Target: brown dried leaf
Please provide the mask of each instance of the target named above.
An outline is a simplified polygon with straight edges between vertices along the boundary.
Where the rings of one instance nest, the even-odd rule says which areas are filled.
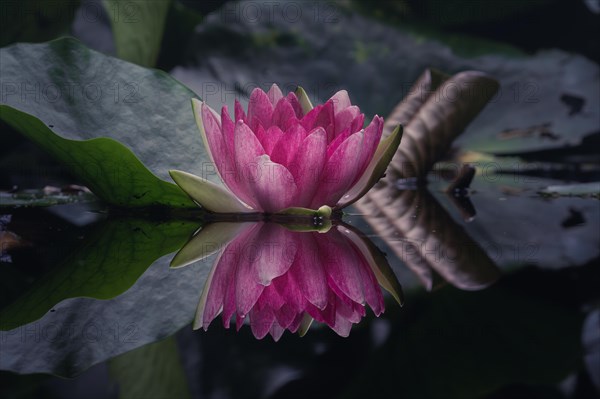
[[[406,98],[389,114],[384,127],[384,136],[390,133],[399,123],[405,127],[402,142],[390,166],[402,179],[412,177],[423,179],[436,162],[448,152],[453,141],[477,115],[497,92],[499,86],[497,81],[483,73],[475,71],[465,71],[450,77],[440,72],[427,69],[415,83]]]

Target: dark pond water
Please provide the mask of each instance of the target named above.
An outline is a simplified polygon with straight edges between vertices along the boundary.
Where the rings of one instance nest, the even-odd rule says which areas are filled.
[[[366,397],[376,391],[378,397],[590,397],[598,385],[598,278],[598,200],[591,198],[543,198],[530,191],[549,181],[534,177],[517,192],[509,186],[515,175],[476,176],[468,196],[459,200],[440,191],[446,181],[433,175],[429,191],[403,189],[383,183],[330,226],[281,225],[273,222],[206,222],[200,213],[175,217],[122,216],[91,202],[40,208],[4,208],[2,212],[2,245],[1,376],[7,397],[205,397],[214,398]]]

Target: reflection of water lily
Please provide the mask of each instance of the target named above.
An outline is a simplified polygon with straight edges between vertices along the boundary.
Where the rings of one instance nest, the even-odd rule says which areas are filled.
[[[274,213],[293,207],[316,209],[324,205],[341,208],[353,203],[371,188],[382,175],[400,143],[401,127],[397,128],[391,136],[382,141],[383,118],[377,116],[363,129],[364,117],[357,106],[352,106],[346,90],[339,91],[325,103],[314,108],[301,88],[284,96],[277,86],[273,85],[268,93],[256,88],[251,94],[247,115],[236,100],[234,121],[224,105],[220,115],[203,102],[193,99],[194,113],[206,147],[227,189],[185,172],[171,171],[171,175],[177,184],[193,199],[208,210],[215,212],[259,212]]]
[[[335,226],[326,233],[291,231],[277,224],[260,222],[243,224],[221,223],[209,226],[204,235],[200,232],[174,258],[172,263],[175,267],[187,264],[205,255],[212,237],[218,237],[225,242],[208,278],[199,304],[194,328],[206,328],[221,313],[224,325],[227,329],[233,316],[238,330],[247,317],[254,335],[260,339],[270,333],[275,340],[279,339],[285,330],[305,332],[313,319],[326,324],[342,336],[347,336],[353,323],[358,323],[366,313],[367,304],[377,316],[385,310],[380,284],[401,301],[401,292],[399,284],[384,257],[368,240],[345,226]]]

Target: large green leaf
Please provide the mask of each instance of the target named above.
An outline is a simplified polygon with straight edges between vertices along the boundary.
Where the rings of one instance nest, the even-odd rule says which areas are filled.
[[[207,156],[195,124],[189,100],[197,95],[163,72],[144,68],[90,50],[74,39],[65,38],[42,44],[19,44],[1,49],[0,80],[0,118],[65,163],[99,196],[110,203],[125,206],[194,206],[187,196],[172,184],[159,179],[169,180],[168,169],[180,168],[218,182]]]
[[[149,171],[144,166],[127,147],[110,138],[98,138],[82,141],[64,139],[54,133],[40,120],[28,114],[4,105],[0,105],[0,115],[3,120],[35,141],[50,154],[64,162],[90,189],[107,202],[122,206],[129,206],[168,205],[185,207],[190,205],[189,201],[181,195],[181,190],[174,185],[163,181],[159,179]]]
[[[118,219],[102,223],[85,241],[82,246],[72,253],[60,264],[8,306],[0,310],[0,330],[10,330],[40,318],[54,306],[68,298],[85,297],[101,299],[107,299],[117,296],[130,288],[147,268],[159,257],[179,249],[187,240],[198,226],[196,222],[172,221],[161,223],[135,219]]]
[[[109,15],[118,56],[123,59],[144,66],[154,66],[158,56],[162,39],[168,9],[170,4],[170,0],[129,0],[125,1],[117,0],[104,0],[105,7]]]

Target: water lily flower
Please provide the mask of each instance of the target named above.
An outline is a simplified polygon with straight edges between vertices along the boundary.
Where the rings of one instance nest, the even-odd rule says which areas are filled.
[[[192,100],[194,114],[206,148],[225,187],[185,172],[170,170],[171,177],[194,201],[209,211],[220,213],[254,212],[267,213],[278,213],[292,208],[317,209],[323,206],[335,209],[343,208],[360,198],[379,180],[397,149],[401,138],[400,126],[388,137],[382,140],[383,119],[376,115],[367,127],[363,128],[365,118],[358,107],[351,104],[346,90],[339,91],[326,102],[313,108],[304,90],[300,88],[284,96],[276,84],[266,93],[257,87],[251,94],[247,114],[236,99],[233,120],[226,106],[218,113],[203,102],[196,99]]]
[[[216,250],[218,255],[205,284],[197,310],[194,327],[207,329],[213,320],[221,313],[224,327],[229,328],[233,317],[238,331],[247,319],[256,338],[261,339],[269,333],[277,341],[286,330],[305,334],[313,319],[329,326],[341,336],[348,336],[353,324],[359,322],[366,313],[367,305],[378,317],[385,309],[380,285],[389,291],[398,302],[402,302],[401,288],[385,257],[369,240],[349,226],[339,225],[331,227],[327,232],[294,231],[275,223],[228,223],[220,222],[205,227],[180,250],[171,263],[171,267],[180,267],[192,263]],[[217,251],[214,245],[220,239],[223,243]]]

